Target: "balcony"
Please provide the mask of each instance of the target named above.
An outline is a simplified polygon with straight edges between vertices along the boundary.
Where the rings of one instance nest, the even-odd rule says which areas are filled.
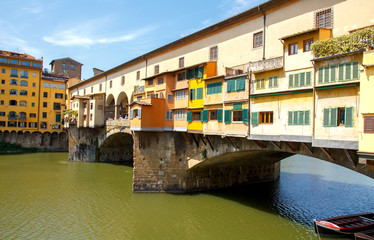
[[[247,65],[249,65],[249,70],[252,72],[260,72],[283,68],[283,57],[275,57],[277,58],[266,59],[255,62],[251,62]]]
[[[139,86],[135,87],[134,93],[143,93],[144,91],[144,86]]]

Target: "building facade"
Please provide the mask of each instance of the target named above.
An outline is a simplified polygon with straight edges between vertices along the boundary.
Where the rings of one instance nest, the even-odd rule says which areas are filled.
[[[59,75],[65,75],[70,78],[74,78],[81,79],[81,75],[82,69],[83,64],[80,63],[75,60],[68,57],[66,58],[56,59],[52,61],[51,60],[50,66],[51,64],[51,73]]]

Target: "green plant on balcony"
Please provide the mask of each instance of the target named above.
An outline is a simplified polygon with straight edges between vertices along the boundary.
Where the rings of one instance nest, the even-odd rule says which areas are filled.
[[[354,32],[350,34],[343,35],[338,37],[316,42],[311,46],[311,48],[315,57],[324,57],[351,52],[356,50],[363,49],[372,49],[374,46],[374,28],[368,27]]]

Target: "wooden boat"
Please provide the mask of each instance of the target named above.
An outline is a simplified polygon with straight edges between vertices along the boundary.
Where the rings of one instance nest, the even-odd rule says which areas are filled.
[[[355,240],[374,240],[374,230],[370,230],[366,231],[357,233],[354,234],[355,238]]]
[[[354,233],[362,232],[368,230],[374,230],[374,212],[367,212],[369,213],[364,213],[348,215],[341,216],[328,218],[319,220],[314,219],[314,226],[315,230],[318,235],[326,236],[331,235],[329,236],[338,235],[350,235],[353,237]]]

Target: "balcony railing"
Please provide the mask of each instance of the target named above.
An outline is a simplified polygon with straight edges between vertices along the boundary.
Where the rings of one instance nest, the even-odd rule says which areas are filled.
[[[250,62],[249,65],[249,70],[252,72],[257,72],[270,70],[274,69],[278,69],[283,67],[283,57],[275,57],[277,58],[266,59],[254,62]]]
[[[144,92],[144,86],[139,86],[135,88],[134,92],[136,93],[140,93]]]
[[[106,121],[106,125],[108,126],[117,127],[115,126],[129,127],[130,125],[130,120],[126,119],[122,119],[120,120],[108,120]]]

